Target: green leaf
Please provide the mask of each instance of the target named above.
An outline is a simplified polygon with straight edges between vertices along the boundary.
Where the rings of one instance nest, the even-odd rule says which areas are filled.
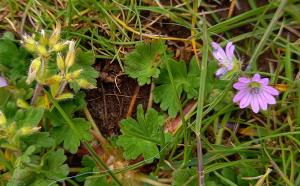
[[[83,182],[86,178],[87,177],[91,175],[89,174],[84,174],[85,173],[93,172],[93,171],[96,166],[96,165],[92,158],[91,157],[86,155],[86,156],[83,157],[81,161],[82,169],[81,167],[80,171],[77,176],[76,179],[79,182]],[[82,175],[83,173],[84,175]]]
[[[64,155],[64,151],[63,149],[59,149],[56,151],[50,152],[47,156],[44,163],[43,170],[45,170],[45,172],[44,176],[49,179],[51,180],[55,180],[63,178],[67,176],[69,172],[69,168],[67,164],[62,164],[66,161],[67,157]]]
[[[237,181],[238,185],[249,185],[249,182],[253,184],[254,186],[254,181],[246,180],[242,178],[245,177],[254,177],[259,176],[259,174],[255,168],[251,166],[247,165],[246,166],[245,164],[240,167],[239,168],[239,173],[237,177]]]
[[[32,182],[33,178],[33,172],[28,168],[26,168],[16,167],[14,170],[11,178],[7,184],[7,186],[25,186]]]
[[[158,77],[160,72],[159,67],[165,60],[165,57],[162,57],[162,54],[166,52],[166,47],[163,42],[164,41],[156,40],[151,43],[142,43],[142,42],[137,44],[135,50],[129,53],[125,56],[125,73],[129,75],[129,76],[133,78],[137,78],[138,84],[141,86],[150,83],[151,77],[156,78]]]
[[[52,147],[55,143],[54,139],[50,137],[48,132],[37,132],[27,136],[22,136],[22,141],[26,143],[28,145],[34,145],[38,147],[41,147],[48,148]]]
[[[182,96],[183,92],[187,93],[188,100],[197,96],[198,92],[200,73],[198,65],[195,59],[192,59],[189,65],[189,67],[187,70],[187,65],[182,61],[177,62],[173,60],[169,60],[168,63],[170,70],[172,74],[175,86],[178,96]],[[180,107],[179,108],[177,97],[173,87],[170,80],[168,72],[166,66],[162,71],[159,77],[156,82],[156,86],[153,92],[155,102],[160,104],[161,110],[168,110],[168,114],[172,117],[175,117],[179,111]]]
[[[17,124],[18,127],[36,127],[38,125],[42,118],[44,114],[44,109],[42,108],[36,108],[32,107],[27,110],[25,110],[25,117],[21,120],[18,121]]]
[[[29,146],[23,154],[18,158],[17,162],[20,162],[29,163],[31,160],[30,156],[34,153],[36,149],[35,146],[31,145],[33,146]]]
[[[57,144],[63,143],[64,148],[68,150],[72,153],[76,153],[80,144],[81,140],[85,140],[88,141],[92,139],[92,134],[91,136],[90,130],[91,126],[89,122],[82,118],[74,118],[76,119],[72,119],[76,129],[79,133],[79,134],[74,131],[75,130],[71,128],[66,124],[62,125],[64,126],[55,127],[53,130],[53,136],[55,139]]]
[[[221,172],[224,177],[235,183],[236,183],[237,179],[236,181],[236,175],[237,175],[235,171],[232,167],[226,167],[222,169],[222,172]]]
[[[74,117],[74,113],[83,109],[86,105],[85,97],[85,93],[83,92],[78,92],[74,97],[73,99],[62,101],[64,102],[60,102],[60,105],[69,117],[72,118]],[[66,122],[61,116],[57,109],[53,109],[52,111],[48,112],[46,112],[46,117],[50,120],[52,125],[56,127],[57,126],[61,126],[65,124],[66,124]]]
[[[145,160],[153,158],[158,156],[159,151],[157,145],[161,142],[159,141],[164,121],[163,116],[159,115],[158,112],[151,108],[147,111],[145,115],[143,109],[140,104],[137,109],[137,120],[131,118],[125,119],[121,121],[121,129],[122,135],[120,135],[117,141],[117,145],[122,147],[124,150],[124,157],[127,159],[135,159],[142,154]],[[152,163],[152,159],[147,162]]]
[[[27,62],[29,54],[22,48],[18,48],[16,44],[9,39],[9,38],[5,37],[0,39],[0,71],[10,80],[16,80],[22,77],[27,75],[27,71],[30,63]]]
[[[90,83],[95,86],[96,86],[97,82],[96,78],[97,79],[99,75],[98,71],[95,70],[92,66],[94,63],[95,62],[94,55],[92,52],[80,52],[80,50],[77,54],[76,63],[71,67],[70,72],[72,72],[81,69],[83,70],[80,75],[79,78],[87,80]],[[75,92],[79,91],[80,87],[77,82],[72,82],[71,84],[70,82],[70,86]]]
[[[118,186],[119,184],[115,182],[116,181],[109,179],[111,180],[106,179],[106,176],[102,176],[96,177],[96,176],[100,175],[98,174],[94,172],[98,172],[99,169],[97,168],[95,163],[91,157],[89,156],[84,156],[82,159],[81,163],[83,167],[78,174],[79,176],[80,174],[81,176],[76,177],[76,180],[80,182],[86,181],[84,182],[84,186],[92,186],[105,185],[114,186]],[[81,175],[83,173],[90,173],[90,174]]]
[[[43,161],[42,159],[42,163],[43,164],[39,163],[33,166],[38,168],[32,168],[25,165],[20,165],[15,168],[11,179],[7,185],[12,186],[16,186],[37,185],[46,186],[46,183],[51,184],[54,180],[58,180],[66,177],[69,172],[69,168],[67,164],[64,164],[67,158],[64,154],[64,149],[59,149],[56,151],[51,151],[45,155]],[[32,166],[35,161],[31,161],[29,157],[34,151],[35,150],[34,146],[30,146],[23,155],[21,159],[22,162],[31,163]],[[58,185],[57,183],[52,185]],[[27,155],[28,157],[23,157]]]
[[[172,184],[172,186],[184,186],[182,185],[191,186],[197,186],[198,184],[198,180],[196,168],[187,168],[185,169],[179,169],[174,172],[173,172],[172,176],[174,180]]]

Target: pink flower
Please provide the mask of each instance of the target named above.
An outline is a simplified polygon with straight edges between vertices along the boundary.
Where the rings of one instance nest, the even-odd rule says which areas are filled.
[[[3,87],[8,86],[8,85],[7,81],[4,77],[0,76],[0,88]]]
[[[253,111],[253,112],[258,113],[260,109],[265,110],[267,109],[267,105],[270,104],[276,104],[276,100],[275,100],[274,96],[279,95],[279,92],[277,90],[270,86],[268,86],[269,80],[268,78],[261,78],[259,74],[255,74],[252,78],[248,78],[244,77],[239,78],[237,83],[234,84],[233,87],[238,90],[238,93],[234,96],[233,101],[235,103],[239,103],[239,107],[242,109],[245,108],[250,105]]]
[[[222,48],[218,43],[212,42],[213,54],[214,57],[219,63],[220,68],[217,70],[215,75],[218,77],[219,77],[225,74],[229,71],[233,69],[233,65],[234,55],[235,46],[232,43],[232,42],[227,43],[225,50],[225,52]]]

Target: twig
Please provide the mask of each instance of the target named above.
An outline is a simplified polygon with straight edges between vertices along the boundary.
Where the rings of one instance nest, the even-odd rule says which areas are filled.
[[[236,0],[232,0],[231,3],[228,14],[227,18],[230,18],[232,15],[234,11],[236,4]]]
[[[41,84],[37,83],[35,88],[34,91],[30,104],[31,105],[33,105],[35,102],[38,96],[40,95],[43,88],[43,86]]]
[[[149,97],[147,106],[147,110],[150,110],[148,109],[152,108],[153,100],[153,91],[155,87],[154,81],[153,83],[152,81],[151,85]]]
[[[108,142],[103,136],[97,126],[90,113],[87,107],[83,107],[85,108],[83,110],[88,121],[92,124],[92,129],[93,127],[94,134],[99,141],[102,145],[107,145],[108,143]]]
[[[130,117],[132,114],[136,101],[137,96],[139,92],[140,87],[138,84],[137,87],[136,87],[133,95],[129,106],[128,109],[126,116],[126,118]]]

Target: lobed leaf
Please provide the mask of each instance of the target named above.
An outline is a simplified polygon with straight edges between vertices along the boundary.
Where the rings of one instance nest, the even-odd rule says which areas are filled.
[[[125,73],[129,75],[129,76],[133,78],[137,78],[138,84],[141,86],[147,84],[149,84],[151,80],[151,77],[156,78],[159,76],[160,73],[159,66],[165,62],[165,58],[160,56],[166,51],[166,48],[163,42],[164,41],[156,40],[151,43],[138,43],[136,46],[135,50],[125,56]]]
[[[124,157],[127,159],[135,159],[142,154],[145,160],[150,159],[158,156],[159,151],[157,145],[161,142],[157,139],[160,139],[160,135],[163,127],[164,120],[163,116],[159,115],[158,112],[151,108],[145,114],[141,105],[139,105],[137,109],[137,120],[131,118],[125,119],[121,121],[121,129],[122,135],[119,136],[117,140],[117,145],[122,147],[124,150]],[[152,160],[147,161],[152,163]]]

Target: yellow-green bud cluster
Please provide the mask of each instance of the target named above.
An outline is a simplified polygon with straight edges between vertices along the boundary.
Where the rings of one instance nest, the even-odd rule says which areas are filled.
[[[36,54],[36,58],[32,61],[28,72],[28,76],[26,82],[29,84],[36,80],[40,84],[49,86],[51,90],[52,95],[57,99],[65,99],[73,97],[73,95],[67,93],[63,93],[65,87],[68,83],[75,82],[82,88],[87,89],[96,88],[91,83],[81,77],[80,78],[83,69],[76,69],[72,70],[73,65],[74,67],[76,56],[76,45],[75,41],[61,41],[60,37],[61,31],[61,25],[57,24],[51,35],[48,35],[43,29],[38,36],[33,35],[31,36],[25,35],[23,38],[23,45],[27,50],[32,52]],[[52,57],[56,57],[56,62],[58,73],[54,74],[48,70],[48,62],[53,60]],[[22,107],[27,107],[21,102],[19,102]],[[67,51],[63,50],[68,47]]]
[[[58,40],[60,40],[61,26],[60,24],[57,24],[54,30],[50,36],[46,35],[48,34],[43,30],[40,32],[39,36],[34,35],[30,36],[27,35],[23,36],[23,40],[22,42],[24,47],[29,51],[35,53],[40,56],[47,57],[49,57],[52,52],[59,52],[63,50],[66,46],[66,42],[62,42]]]

